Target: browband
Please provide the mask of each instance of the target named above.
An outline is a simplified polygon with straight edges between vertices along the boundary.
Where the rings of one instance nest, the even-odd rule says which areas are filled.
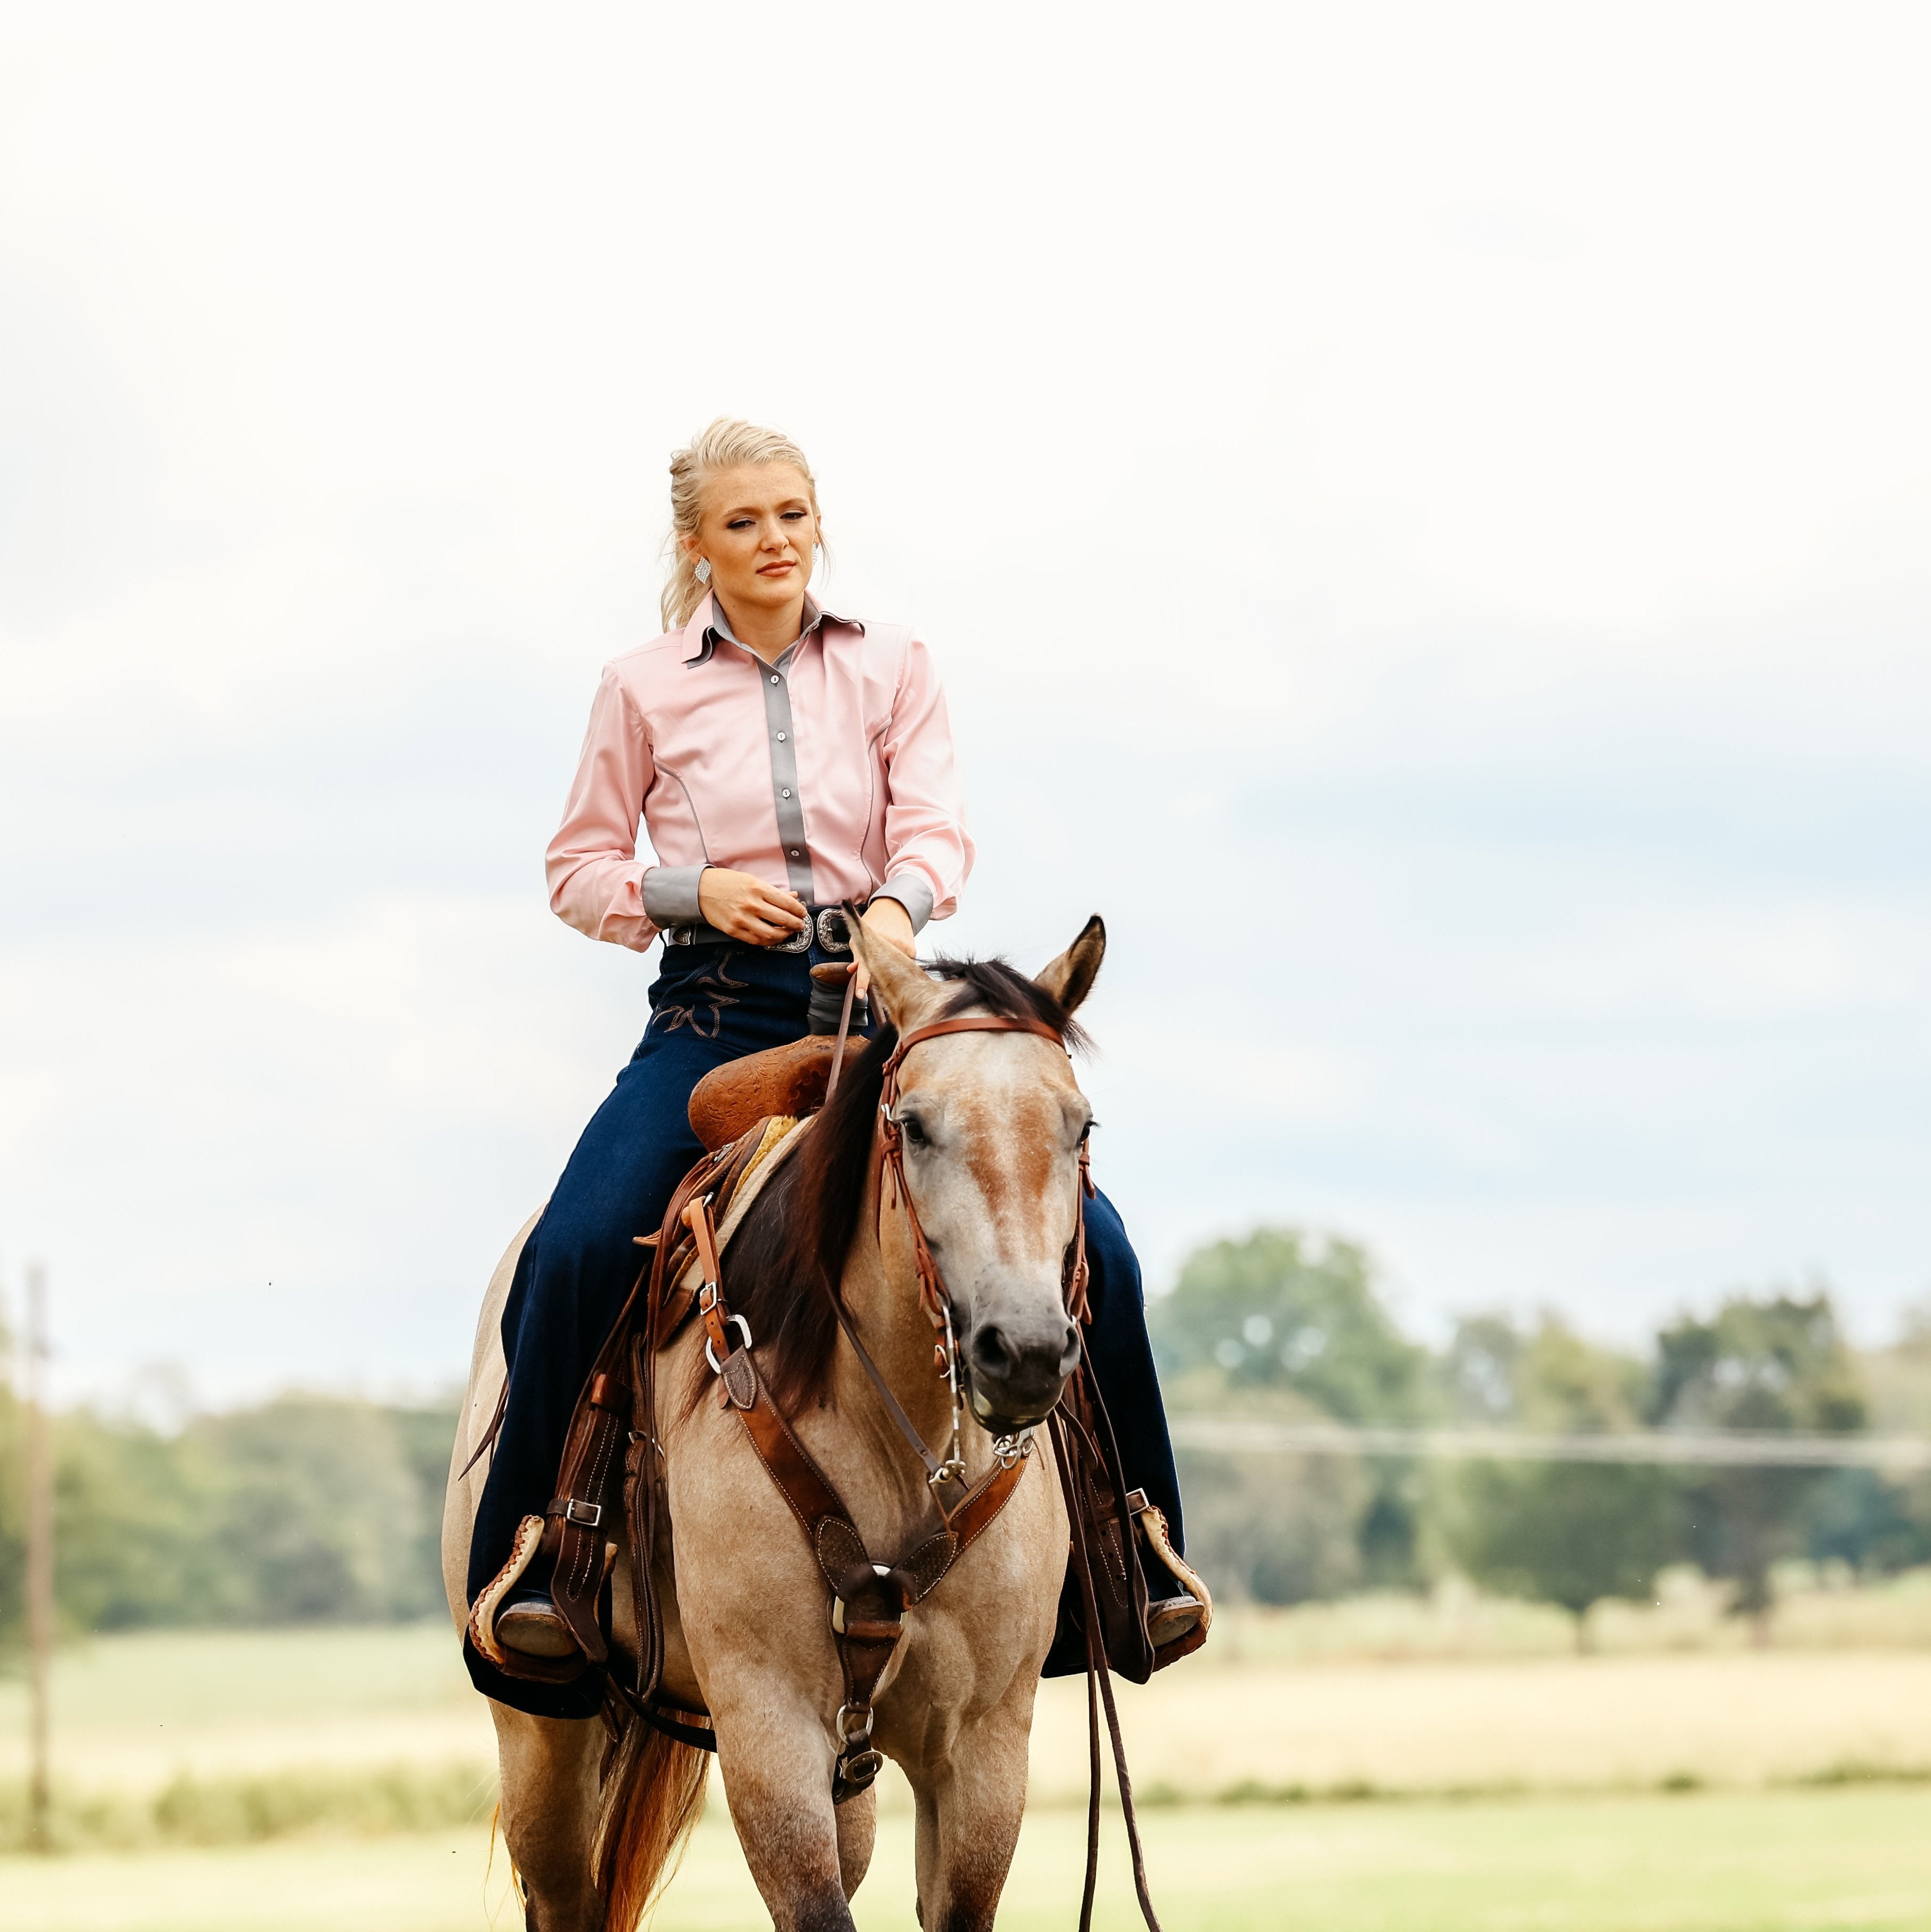
[[[900,1036],[888,1064],[888,1071],[893,1070],[911,1047],[939,1036],[973,1031],[1030,1033],[1046,1039],[1064,1050],[1064,1041],[1058,1030],[1038,1019],[967,1015],[928,1024],[916,1028]]]

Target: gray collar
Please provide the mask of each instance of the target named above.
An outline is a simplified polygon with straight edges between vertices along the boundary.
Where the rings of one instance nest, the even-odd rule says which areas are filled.
[[[772,668],[784,670],[798,649],[817,631],[826,624],[845,625],[862,632],[863,625],[823,609],[808,591],[804,599],[802,627],[799,638],[774,660]],[[719,642],[728,642],[748,650],[733,634],[727,618],[714,593],[711,595],[712,620],[705,628],[698,652],[684,661],[688,668],[708,662]]]

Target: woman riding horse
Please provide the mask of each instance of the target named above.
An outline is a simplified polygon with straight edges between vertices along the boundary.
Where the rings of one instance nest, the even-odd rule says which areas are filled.
[[[827,996],[811,968],[855,963],[838,907],[859,902],[867,936],[913,954],[920,928],[954,911],[973,862],[942,687],[928,648],[911,628],[839,618],[808,594],[821,535],[814,482],[802,451],[779,433],[721,419],[671,460],[673,573],[662,599],[666,634],[619,656],[605,667],[563,819],[546,858],[552,908],[586,935],[642,951],[664,942],[644,1037],[580,1137],[519,1259],[502,1325],[508,1393],[471,1546],[467,1592],[472,1603],[504,1564],[521,1521],[550,1502],[574,1402],[640,1266],[634,1236],[657,1228],[678,1181],[703,1153],[686,1112],[697,1081],[726,1061],[799,1038]],[[1118,1215],[1102,1192],[1086,1209],[1090,1363],[1114,1424],[1126,1480],[1163,1510],[1177,1550],[1182,1526],[1177,1482],[1144,1324],[1139,1269]],[[538,1717],[589,1718],[601,1705],[598,1672],[559,1684],[508,1676],[465,1642],[472,1679],[488,1696]],[[526,1575],[494,1618],[496,1641],[535,1658],[568,1656],[576,1646],[541,1576]],[[640,818],[660,864],[636,855]]]

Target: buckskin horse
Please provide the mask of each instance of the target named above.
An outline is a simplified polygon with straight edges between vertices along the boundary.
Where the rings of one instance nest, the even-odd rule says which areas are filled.
[[[1070,1524],[1048,1418],[1080,1354],[1073,1280],[1090,1113],[1067,1055],[1105,946],[1098,919],[1033,980],[996,961],[924,968],[856,932],[881,1031],[847,1063],[841,1037],[830,1099],[752,1174],[719,1231],[688,1183],[674,1204],[695,1238],[681,1275],[685,1319],[642,1330],[625,1508],[584,1510],[580,1543],[603,1558],[610,1681],[646,1684],[649,1722],[612,1700],[613,1725],[536,1718],[493,1702],[501,1767],[501,1819],[532,1932],[631,1932],[668,1874],[701,1809],[709,1766],[692,1738],[713,1735],[725,1793],[748,1866],[780,1932],[845,1929],[874,1846],[877,1753],[901,1766],[916,1798],[918,1913],[926,1932],[967,1932],[991,1924],[1021,1824],[1034,1698],[1066,1570]],[[444,1573],[456,1622],[477,1631],[465,1590],[470,1531],[485,1472],[476,1462],[502,1393],[500,1316],[532,1218],[498,1268],[484,1301],[445,1513]],[[715,1246],[729,1242],[723,1294]]]

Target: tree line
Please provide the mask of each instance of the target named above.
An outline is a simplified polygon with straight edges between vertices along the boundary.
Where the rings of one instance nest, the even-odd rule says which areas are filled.
[[[1549,1314],[1527,1324],[1495,1314],[1469,1316],[1432,1350],[1402,1334],[1363,1248],[1282,1228],[1199,1249],[1148,1313],[1168,1404],[1177,1412],[1410,1426],[1461,1424],[1557,1433],[1678,1426],[1836,1432],[1877,1426],[1931,1432],[1931,1317],[1917,1321],[1891,1349],[1855,1352],[1822,1288],[1733,1296],[1710,1317],[1683,1316],[1635,1352],[1599,1346]],[[1376,1588],[1417,1588],[1453,1570],[1491,1589],[1584,1610],[1602,1597],[1646,1598],[1661,1569],[1684,1562],[1730,1582],[1740,1613],[1764,1614],[1780,1559],[1839,1560],[1868,1575],[1931,1563],[1931,1476],[1898,1480],[1874,1471],[1515,1462],[1464,1462],[1182,1451],[1189,1553],[1222,1594],[1278,1605]],[[293,1396],[160,1429],[84,1407],[55,1416],[57,1600],[68,1634],[152,1626],[403,1619],[441,1612],[439,1520],[457,1408]],[[24,1520],[22,1425],[0,1330],[0,1654],[19,1643]]]
[[[1849,1346],[1825,1289],[1732,1294],[1710,1316],[1682,1316],[1636,1352],[1591,1343],[1552,1313],[1528,1324],[1493,1313],[1462,1319],[1443,1348],[1430,1350],[1400,1331],[1362,1247],[1282,1228],[1203,1247],[1186,1262],[1173,1293],[1150,1303],[1150,1324],[1171,1406],[1221,1414],[1402,1426],[1462,1424],[1560,1434],[1678,1427],[1812,1432],[1931,1428],[1931,1318],[1915,1318],[1894,1348],[1861,1355]],[[1180,1458],[1189,1557],[1228,1595],[1279,1604],[1373,1587],[1417,1588],[1451,1569],[1495,1592],[1555,1603],[1579,1616],[1602,1598],[1647,1598],[1663,1569],[1686,1562],[1732,1585],[1732,1609],[1761,1619],[1770,1609],[1775,1566],[1788,1558],[1840,1561],[1867,1575],[1931,1563],[1931,1478],[1892,1478],[1873,1470],[1502,1461],[1444,1462],[1183,1451]]]
[[[439,1520],[457,1410],[292,1396],[244,1410],[195,1417],[175,1432],[82,1408],[54,1416],[56,1605],[62,1635],[149,1627],[401,1620],[441,1610]],[[24,1535],[23,1415],[9,1388],[0,1382],[0,1655],[17,1649],[22,1640]]]

